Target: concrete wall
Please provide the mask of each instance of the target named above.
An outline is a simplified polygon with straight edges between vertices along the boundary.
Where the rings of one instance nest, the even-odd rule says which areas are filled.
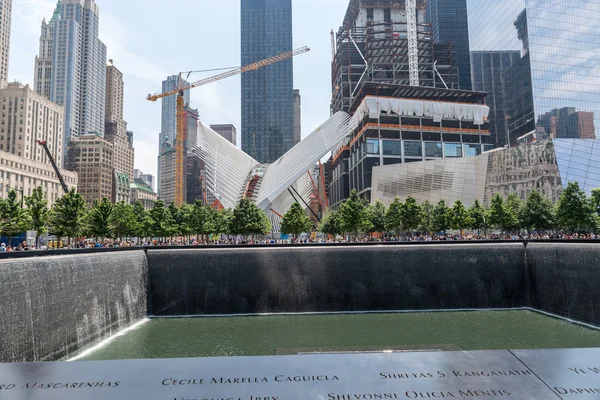
[[[71,255],[0,260],[0,362],[54,360],[71,354],[78,349],[145,317],[147,313],[147,262],[143,250],[127,252]]]
[[[148,252],[151,289],[151,314],[157,316],[253,313],[355,311],[522,307],[527,302],[528,288],[524,265],[525,252],[522,243],[466,245],[324,247],[188,250],[153,250]]]

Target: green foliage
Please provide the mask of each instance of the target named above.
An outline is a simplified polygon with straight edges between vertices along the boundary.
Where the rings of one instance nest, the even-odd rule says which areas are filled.
[[[494,228],[499,229],[503,229],[505,218],[505,211],[504,198],[497,192],[493,197],[490,205],[489,212],[489,225]]]
[[[133,211],[135,222],[133,231],[132,235],[138,238],[138,239],[142,239],[149,236],[149,232],[150,218],[148,212],[140,201],[137,201],[133,206]]]
[[[173,202],[168,208],[169,212],[174,223],[173,227],[172,234],[173,235],[189,236],[192,232],[191,227],[192,215],[194,210],[193,206],[184,203],[181,207],[177,207]]]
[[[386,208],[384,204],[380,201],[376,199],[376,202],[369,207],[369,213],[370,221],[372,226],[371,228],[371,232],[375,232],[383,234],[386,229]]]
[[[488,219],[487,210],[481,206],[479,200],[475,200],[474,204],[470,207],[468,211],[471,223],[469,227],[479,232],[482,230],[487,230],[488,226]]]
[[[464,230],[472,225],[472,221],[468,211],[460,200],[457,200],[453,207],[450,211],[451,215],[451,225],[452,229],[459,230],[462,234]]]
[[[36,234],[36,247],[39,247],[39,240],[40,236],[47,232],[50,212],[48,206],[48,202],[44,195],[42,186],[34,189],[31,196],[25,198],[25,202],[28,212],[31,217],[31,228]]]
[[[593,211],[596,215],[596,216],[600,216],[600,188],[598,188],[592,190],[591,197],[590,199]]]
[[[340,213],[337,211],[332,211],[322,218],[320,225],[320,231],[323,233],[334,236],[343,234],[342,222]]]
[[[190,229],[192,234],[199,235],[207,235],[212,233],[216,233],[216,211],[212,208],[206,205],[198,199],[193,206],[190,217]],[[225,232],[217,232],[220,233],[227,233]],[[226,232],[228,229],[225,229]]]
[[[134,211],[134,206],[123,201],[114,205],[112,212],[109,219],[109,229],[113,238],[126,238],[136,235],[138,221]]]
[[[541,195],[539,191],[532,191],[529,195],[520,213],[520,226],[529,232],[533,230],[540,231],[545,231],[553,229],[554,225],[554,208],[551,200],[546,197]]]
[[[218,234],[228,234],[231,232],[230,228],[233,217],[233,211],[229,209],[224,209],[216,211],[211,208],[213,212],[213,216],[214,220],[213,219],[214,226],[211,233]]]
[[[151,236],[162,238],[168,237],[175,234],[175,223],[168,208],[166,208],[162,200],[158,200],[154,205],[153,209],[150,210],[149,215],[149,221],[148,230]]]
[[[569,232],[576,232],[588,229],[595,226],[596,222],[593,217],[593,204],[588,200],[586,195],[577,182],[570,182],[561,195],[556,206],[556,222],[558,227]]]
[[[87,216],[87,233],[91,236],[97,238],[104,239],[111,236],[110,219],[114,205],[105,196],[101,201],[95,200]]]
[[[388,208],[386,215],[386,224],[387,230],[395,232],[396,234],[401,231],[402,231],[403,227],[402,213],[404,206],[402,202],[397,198],[395,198]]]
[[[433,230],[433,214],[435,206],[428,201],[426,201],[421,205],[422,213],[422,220],[421,224],[420,229],[423,232],[431,233]]]
[[[50,215],[50,224],[51,228],[50,232],[60,238],[64,237],[75,238],[83,235],[86,227],[87,212],[85,200],[81,194],[76,193],[75,189],[71,189],[71,191],[57,200],[52,209]]]
[[[287,213],[283,217],[281,228],[281,233],[286,234],[291,234],[295,237],[302,233],[310,232],[312,227],[312,223],[310,219],[306,213],[302,208],[298,202],[295,202],[290,208]]]
[[[517,232],[521,230],[520,222],[519,217],[521,213],[523,207],[523,203],[521,199],[515,194],[510,194],[507,199],[505,203],[504,218],[502,226],[502,229],[507,232]]]
[[[17,197],[17,193],[13,190],[10,190],[6,199],[0,200],[0,230],[3,236],[9,237],[9,239],[22,233],[27,231],[31,227],[32,219],[28,211],[22,208],[20,202]]]
[[[271,225],[264,211],[258,208],[258,206],[253,202],[246,198],[243,198],[233,211],[233,216],[230,222],[230,230],[232,234],[246,235],[266,235],[271,229]]]
[[[437,233],[441,232],[445,234],[445,233],[451,226],[451,215],[450,210],[447,206],[444,200],[441,200],[434,209],[433,214],[432,222],[433,230]]]
[[[421,207],[419,206],[414,198],[409,196],[400,211],[401,218],[402,222],[402,227],[406,230],[411,233],[418,229],[423,219],[423,213]]]
[[[371,231],[371,221],[370,223],[368,208],[366,204],[359,196],[357,190],[352,190],[348,199],[341,205],[339,210],[342,222],[342,227],[344,231],[353,233],[354,237],[358,237],[359,233]]]

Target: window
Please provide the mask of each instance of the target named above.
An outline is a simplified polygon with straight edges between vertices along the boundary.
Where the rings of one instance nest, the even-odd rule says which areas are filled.
[[[404,153],[405,157],[421,157],[422,159],[423,151],[422,146],[422,142],[418,142],[406,141],[404,143]]]
[[[462,157],[463,155],[462,148],[462,144],[446,143],[444,145],[445,153],[445,157],[450,158],[455,158]]]
[[[368,139],[367,142],[367,154],[379,154],[379,140],[375,139]]]

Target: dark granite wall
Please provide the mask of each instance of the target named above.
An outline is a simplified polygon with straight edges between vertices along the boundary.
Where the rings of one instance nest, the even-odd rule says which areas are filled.
[[[527,255],[529,272],[531,276],[532,307],[538,309],[576,320],[600,326],[600,244],[553,244],[531,243],[527,247]]]
[[[55,360],[69,355],[78,349],[143,318],[147,315],[147,262],[143,250],[127,252],[10,259],[0,261],[0,362]]]
[[[188,250],[153,250],[148,252],[151,289],[151,314],[157,316],[299,312],[453,309],[464,308],[495,308],[522,307],[527,300],[528,288],[524,265],[524,246],[518,243],[484,245],[376,246],[349,247],[283,248]]]

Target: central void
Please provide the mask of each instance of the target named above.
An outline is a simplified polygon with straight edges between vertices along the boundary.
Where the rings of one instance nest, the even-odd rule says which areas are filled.
[[[600,331],[584,327],[529,311],[475,311],[471,312],[437,312],[381,314],[305,315],[199,318],[182,318],[152,319],[134,329],[84,353],[80,359],[94,360],[205,357],[281,355],[316,352],[378,351],[387,350],[483,350],[571,348],[600,347]]]

